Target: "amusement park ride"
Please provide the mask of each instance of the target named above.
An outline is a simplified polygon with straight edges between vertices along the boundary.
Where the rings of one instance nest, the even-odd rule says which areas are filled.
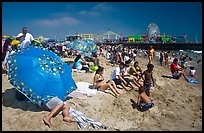
[[[165,35],[160,35],[160,31],[159,26],[154,23],[152,23],[148,25],[147,30],[147,34],[145,35],[137,35],[124,37],[121,33],[120,35],[115,33],[111,31],[110,30],[100,35],[96,35],[95,40],[96,40],[103,43],[169,43],[186,43],[186,39],[187,35],[181,36],[173,36]]]

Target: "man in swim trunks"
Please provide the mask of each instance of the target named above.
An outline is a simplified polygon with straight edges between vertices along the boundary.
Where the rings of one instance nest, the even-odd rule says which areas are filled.
[[[152,46],[150,46],[148,50],[148,54],[149,62],[150,64],[152,59],[153,59],[155,52],[154,54],[154,50]]]

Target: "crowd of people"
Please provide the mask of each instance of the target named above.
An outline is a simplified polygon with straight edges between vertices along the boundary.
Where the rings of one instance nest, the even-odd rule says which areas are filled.
[[[156,81],[153,75],[154,66],[152,63],[153,58],[155,57],[155,53],[154,49],[151,45],[148,50],[143,50],[138,48],[130,47],[117,46],[103,45],[98,49],[97,53],[92,53],[88,61],[83,56],[76,52],[75,54],[69,49],[67,49],[67,57],[75,57],[73,63],[71,67],[72,69],[83,70],[86,72],[91,72],[95,71],[95,74],[93,78],[93,88],[99,91],[106,92],[106,90],[110,90],[113,96],[117,97],[120,96],[118,89],[122,88],[121,87],[127,91],[134,89],[138,91],[137,107],[145,110],[150,108],[154,106],[154,102],[150,94],[151,86],[156,86]],[[171,64],[169,64],[169,52],[160,53],[159,61],[160,65],[168,66],[170,69],[172,74],[172,78],[179,79],[182,75],[187,81],[187,77],[185,71],[187,67],[185,63],[188,57],[189,61],[190,59],[187,54],[180,57],[181,64],[179,65],[177,56],[174,52],[172,55]],[[69,110],[70,106],[57,98],[54,98],[46,103],[44,107],[50,111],[50,112],[43,120],[46,125],[51,126],[51,118],[62,110],[64,116],[63,120],[67,122],[71,122],[75,121],[69,116]],[[19,33],[15,39],[20,40],[20,49],[23,49],[32,44],[34,40],[32,35],[28,31],[28,30],[25,26],[23,29],[23,33]],[[104,66],[101,66],[98,56],[101,56],[105,58],[115,67],[111,73],[109,81],[104,81],[103,72],[104,74]],[[10,51],[11,47],[9,39],[4,42],[2,50],[3,57],[2,62],[5,68],[7,63],[7,59],[6,55],[10,54],[11,50]],[[140,64],[136,59],[143,56],[148,58],[147,67],[146,71],[141,69]],[[194,67],[191,67],[189,73],[192,78],[196,76]],[[97,67],[91,70],[91,66],[89,62],[93,62],[93,66]],[[53,107],[49,107],[50,104]]]

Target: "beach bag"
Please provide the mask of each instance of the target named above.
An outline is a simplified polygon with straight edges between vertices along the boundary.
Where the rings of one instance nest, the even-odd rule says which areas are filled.
[[[98,66],[90,66],[89,68],[94,71],[96,71],[98,68]]]

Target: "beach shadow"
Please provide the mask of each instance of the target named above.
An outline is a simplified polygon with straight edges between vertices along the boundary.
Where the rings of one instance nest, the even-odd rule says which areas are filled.
[[[109,91],[106,91],[105,89],[105,93],[109,94],[115,97],[117,97]]]
[[[120,85],[116,85],[118,89],[122,89],[124,88]]]
[[[167,78],[173,79],[173,77],[171,76],[165,75],[163,75],[160,77]]]
[[[141,109],[138,105],[137,109],[138,111],[143,112],[150,110],[148,109],[150,108],[145,109]]]
[[[136,109],[137,107],[137,106],[136,102],[132,99],[130,99],[130,102],[133,104],[131,104],[133,109]]]
[[[93,87],[93,85],[89,85],[90,90],[91,89],[95,89]]]
[[[29,101],[24,95],[19,92],[14,88],[9,88],[11,89],[8,89],[4,92],[2,94],[2,102],[3,106],[8,107],[10,107],[14,109],[20,109],[24,111],[25,111],[41,112],[43,110],[38,106]]]
[[[7,74],[7,71],[6,70],[2,70],[2,74]]]

